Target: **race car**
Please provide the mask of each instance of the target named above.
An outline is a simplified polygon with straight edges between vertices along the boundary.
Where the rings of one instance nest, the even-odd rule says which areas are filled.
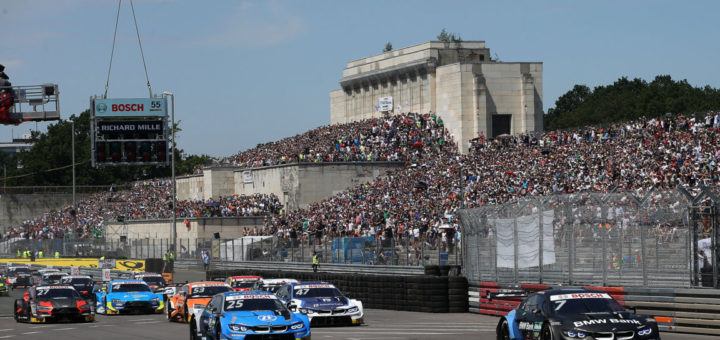
[[[231,286],[234,291],[249,291],[257,281],[262,280],[262,277],[256,276],[230,276],[224,282]]]
[[[581,288],[575,289],[567,289],[546,290],[530,294],[514,309],[500,319],[496,329],[497,339],[514,339],[518,340],[531,339],[640,339],[647,340],[660,338],[656,321],[653,317],[637,315],[626,310],[608,294],[600,291]],[[518,297],[524,294],[505,293],[507,294],[496,294],[494,297]],[[488,297],[493,298],[493,293]]]
[[[364,323],[364,309],[361,301],[347,298],[332,284],[325,282],[300,282],[287,284],[279,288],[276,294],[282,301],[286,303],[291,311],[296,312],[300,312],[307,315],[312,325],[334,325],[351,324],[358,325]]]
[[[41,323],[52,321],[66,321],[64,320],[91,322],[95,320],[95,315],[91,310],[91,306],[83,299],[72,286],[32,286],[26,291],[23,298],[15,300],[14,309],[14,319],[18,322]]]
[[[35,285],[39,285],[40,283],[41,278],[43,274],[51,272],[57,272],[60,270],[56,268],[45,268],[43,269],[39,269],[32,272],[32,284]]]
[[[161,274],[153,273],[139,273],[132,276],[135,279],[145,281],[150,287],[154,292],[164,292],[166,287],[169,286]]]
[[[59,285],[62,277],[66,276],[70,275],[69,274],[62,272],[46,272],[45,274],[44,272],[40,278],[39,284],[38,282],[37,285],[42,286]]]
[[[12,289],[20,286],[27,287],[33,285],[31,278],[31,271],[29,267],[23,266],[12,266],[7,269],[8,282]]]
[[[233,291],[215,295],[200,315],[194,318],[190,325],[190,339],[200,339],[311,339],[311,334],[309,321],[306,315],[291,312],[276,296],[264,291]]]
[[[96,312],[100,314],[141,313],[162,313],[164,310],[164,303],[162,294],[157,294],[152,291],[146,282],[139,280],[117,280],[101,286],[96,292]]]
[[[284,278],[278,279],[262,279],[255,282],[251,290],[258,290],[265,291],[273,293],[273,294],[277,292],[279,288],[286,284],[293,283],[298,283],[299,281],[294,279]]]
[[[74,287],[81,297],[87,300],[94,299],[93,289],[94,285],[93,279],[89,276],[79,275],[69,275],[61,277],[60,282],[61,285],[68,285]]]
[[[196,315],[202,311],[213,296],[217,294],[232,291],[232,288],[223,282],[211,281],[207,282],[196,282],[183,285],[175,295],[170,297],[166,303],[166,314],[169,321],[176,321],[191,322],[191,315]]]
[[[9,282],[8,278],[3,274],[0,274],[0,295],[5,296],[9,296]]]

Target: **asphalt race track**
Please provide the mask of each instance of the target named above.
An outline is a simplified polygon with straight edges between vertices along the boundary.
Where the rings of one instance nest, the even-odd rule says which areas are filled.
[[[451,339],[455,340],[468,339],[495,339],[495,329],[498,319],[494,317],[467,313],[457,314],[437,314],[384,310],[371,310],[366,310],[366,324],[361,326],[341,327],[313,327],[312,332],[313,339],[377,340],[382,339],[398,340],[405,339]],[[96,321],[92,323],[73,323],[31,324],[17,323],[11,318],[14,299],[21,297],[25,289],[17,289],[11,293],[10,297],[0,297],[0,339],[33,339],[56,340],[99,339],[105,340],[148,339],[169,339],[176,340],[189,338],[188,324],[168,323],[164,315],[139,315],[97,316]],[[716,337],[669,333],[662,333],[663,339],[677,340],[686,339],[712,339]]]

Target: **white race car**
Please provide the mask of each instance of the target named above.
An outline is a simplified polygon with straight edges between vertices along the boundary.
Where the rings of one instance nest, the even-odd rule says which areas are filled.
[[[364,323],[364,312],[362,302],[358,300],[347,298],[332,284],[325,282],[300,282],[287,284],[278,289],[276,295],[287,304],[290,310],[294,312],[299,312],[307,315],[312,325],[358,325]]]

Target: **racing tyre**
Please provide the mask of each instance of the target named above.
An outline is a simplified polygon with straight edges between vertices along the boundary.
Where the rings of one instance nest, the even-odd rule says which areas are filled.
[[[189,328],[190,330],[189,332],[190,340],[198,340],[196,327],[194,322],[192,323],[191,323]]]
[[[13,315],[14,319],[16,322],[20,322],[18,312],[17,300],[14,304]]]
[[[549,324],[545,323],[542,328],[542,329],[539,340],[554,340],[551,329]]]
[[[168,322],[170,322],[174,321],[174,318],[171,316],[174,311],[170,305],[170,301],[166,301],[165,310]]]
[[[502,321],[498,327],[497,334],[497,340],[510,340],[509,331],[509,326],[507,320],[503,317]]]

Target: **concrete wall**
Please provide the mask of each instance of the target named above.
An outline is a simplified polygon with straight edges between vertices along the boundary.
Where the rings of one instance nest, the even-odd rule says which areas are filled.
[[[402,167],[402,163],[374,162],[372,163],[316,163],[294,164],[260,168],[249,170],[239,170],[235,172],[235,192],[242,195],[250,195],[256,193],[277,195],[288,211],[307,207],[310,203],[318,201],[357,185],[371,181],[390,170]],[[252,182],[244,182],[244,171],[251,171]]]
[[[199,175],[182,176],[176,178],[176,195],[178,200],[196,200],[205,198],[204,189],[204,174],[197,174]]]
[[[510,133],[517,134],[542,130],[542,62],[500,62],[490,59],[490,52],[483,41],[456,43],[430,42],[349,62],[343,72],[343,78],[339,81],[341,89],[330,92],[331,124],[345,123],[403,112],[438,113],[463,153],[467,152],[467,141],[482,133],[489,137],[496,135],[492,130],[493,114],[511,115]],[[393,110],[384,113],[376,111],[379,97],[393,96]]]
[[[214,233],[220,233],[221,239],[226,239],[242,237],[244,229],[251,229],[256,226],[261,227],[264,225],[264,217],[240,217],[206,218],[196,218],[188,219],[191,226],[190,230],[187,229],[184,223],[185,218],[178,217],[176,227],[178,239],[210,239],[214,237]],[[127,236],[128,240],[146,239],[165,240],[171,238],[171,232],[172,220],[149,220],[127,221],[124,223],[111,222],[106,227],[105,237],[108,239],[119,239],[121,235]]]
[[[72,203],[72,194],[56,193],[52,194],[4,194],[0,195],[0,231],[5,231],[8,227],[19,226],[23,221],[36,218],[48,212],[61,209],[62,207]],[[90,194],[82,194],[76,193],[76,201],[84,200],[88,198]]]

